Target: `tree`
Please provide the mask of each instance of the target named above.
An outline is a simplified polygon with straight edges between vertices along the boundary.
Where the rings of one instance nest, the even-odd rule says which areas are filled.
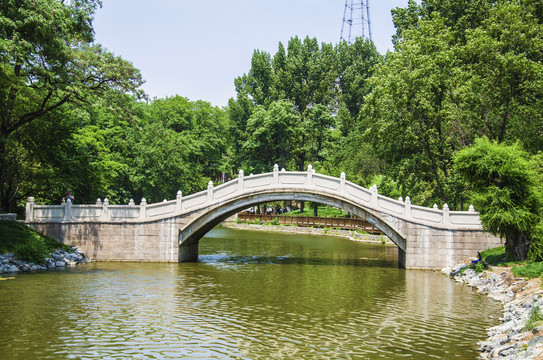
[[[364,132],[365,139],[371,142],[376,156],[386,163],[385,174],[399,180],[400,184],[416,202],[428,205],[440,201],[449,202],[448,180],[452,164],[452,152],[458,147],[458,133],[454,131],[457,126],[450,110],[451,98],[457,82],[462,80],[455,75],[459,72],[455,51],[454,36],[441,18],[437,17],[431,20],[421,20],[417,29],[406,31],[405,38],[397,47],[396,52],[388,54],[383,65],[378,67],[375,76],[371,79],[372,91],[366,98],[362,111],[363,117],[360,130]]]
[[[97,0],[84,0],[67,2],[59,0],[7,0],[0,3],[0,186],[0,209],[7,212],[21,195],[17,193],[17,184],[12,183],[11,169],[8,157],[15,133],[22,131],[24,126],[33,122],[71,103],[83,107],[92,104],[100,99],[107,100],[112,108],[122,111],[127,100],[126,94],[144,95],[138,88],[143,83],[140,73],[128,62],[110,53],[97,44],[93,44],[93,33],[92,22],[94,12],[101,2]]]
[[[350,45],[343,41],[336,46],[337,58],[337,74],[338,74],[336,91],[338,92],[337,97],[339,108],[338,114],[340,130],[344,137],[355,130],[361,108],[364,103],[364,98],[371,92],[372,86],[368,80],[374,75],[374,71],[377,66],[382,63],[383,59],[372,42],[359,37]]]
[[[483,21],[488,17],[488,13],[491,7],[497,3],[492,0],[458,0],[454,1],[442,0],[422,0],[419,6],[415,0],[409,0],[407,8],[396,8],[392,10],[393,21],[396,28],[396,34],[392,36],[394,45],[398,45],[405,37],[406,31],[416,29],[420,26],[419,20],[431,20],[437,17],[444,19],[446,26],[450,28],[457,42],[461,43],[465,42],[465,35],[468,30],[479,27]]]
[[[228,152],[227,144],[229,131],[225,111],[201,100],[191,101],[179,95],[162,99],[155,99],[143,112],[137,125],[129,129],[125,136],[124,143],[120,151],[128,166],[126,186],[131,197],[138,201],[143,197],[154,202],[172,198],[180,189],[185,195],[205,189],[209,181],[218,179],[228,168],[225,156]]]
[[[540,131],[543,127],[543,47],[543,37],[536,17],[518,4],[505,3],[490,10],[489,19],[483,21],[482,26],[469,32],[466,36],[466,45],[459,49],[459,55],[462,59],[463,78],[467,79],[458,90],[462,106],[458,114],[467,120],[467,124],[472,131],[486,136],[499,142],[521,140],[525,149],[535,153],[543,148],[543,135]]]
[[[508,143],[520,140],[527,151],[534,153],[543,147],[542,121],[543,103],[543,38],[539,29],[541,25],[541,6],[533,0],[495,2],[488,0],[450,2],[443,0],[423,0],[420,6],[411,0],[407,9],[398,9],[394,11],[397,28],[395,51],[388,54],[384,64],[378,67],[371,81],[372,91],[366,98],[361,115],[361,131],[365,132],[365,138],[370,141],[377,155],[384,162],[383,173],[398,181],[401,187],[408,192],[414,202],[429,205],[437,201],[446,202],[455,209],[462,205],[462,200],[452,175],[453,156],[456,151],[472,144],[476,137],[485,136],[492,140]],[[346,116],[340,111],[342,122]]]
[[[285,100],[290,102],[297,115],[298,126],[305,122],[315,105],[331,106],[334,101],[334,89],[337,76],[335,63],[336,55],[334,47],[330,44],[319,45],[317,39],[307,37],[302,41],[298,37],[290,38],[287,49],[280,42],[277,53],[273,57],[268,53],[256,50],[253,54],[250,71],[235,80],[237,99],[229,102],[231,108],[230,115],[234,127],[241,135],[243,124],[248,124],[249,116],[254,115],[254,106],[263,106],[258,116],[262,115],[262,111],[270,109],[274,102]],[[308,160],[313,161],[304,150],[307,138],[304,132],[298,131],[296,135],[298,144],[289,150],[289,159],[286,163],[298,170],[303,170]],[[240,162],[251,163],[259,163],[263,159],[254,159],[247,157],[257,153],[251,152],[245,156],[239,156]],[[246,140],[251,141],[251,132],[246,131]],[[248,100],[253,102],[253,110],[248,105]]]
[[[304,150],[313,163],[320,162],[326,159],[326,155],[331,155],[324,153],[325,149],[329,147],[328,144],[332,139],[331,130],[335,124],[335,120],[331,115],[328,108],[319,104],[313,108],[308,110],[307,118],[300,129],[305,133],[306,140],[304,145],[303,143]]]
[[[541,224],[541,217],[543,213],[543,197],[542,188],[539,181],[541,177],[530,158],[529,154],[517,143],[510,145],[499,144],[485,137],[476,139],[473,146],[465,148],[455,156],[455,169],[466,182],[474,205],[480,214],[481,222],[486,230],[505,239],[506,254],[510,259],[521,260],[526,259],[530,244],[536,234],[536,241],[543,240],[537,238]]]
[[[292,147],[295,146],[297,133],[300,131],[300,125],[299,118],[292,103],[285,100],[280,100],[272,103],[268,109],[262,106],[257,107],[249,119],[247,126],[248,138],[243,147],[243,151],[246,152],[248,160],[244,163],[246,169],[252,172],[265,172],[269,171],[273,168],[274,164],[278,164],[281,168],[285,168],[294,161],[292,154]]]

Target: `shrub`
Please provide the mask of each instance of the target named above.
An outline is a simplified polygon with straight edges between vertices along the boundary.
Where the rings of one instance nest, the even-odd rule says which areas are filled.
[[[277,218],[275,218],[271,220],[271,225],[279,225],[279,222]]]
[[[543,322],[543,315],[539,306],[535,306],[534,305],[530,311],[529,318],[526,323],[525,326],[525,331],[530,331],[532,330],[542,322]]]
[[[16,245],[14,251],[14,255],[20,260],[34,263],[39,264],[43,263],[48,252],[47,246],[42,242],[34,241],[32,242],[20,243]]]

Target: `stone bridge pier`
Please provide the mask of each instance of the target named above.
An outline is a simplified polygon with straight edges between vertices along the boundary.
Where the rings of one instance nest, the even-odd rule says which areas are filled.
[[[376,186],[366,189],[345,180],[344,174],[339,178],[318,174],[310,166],[306,172],[294,172],[279,171],[277,165],[271,173],[245,176],[241,170],[238,178],[216,187],[210,182],[207,190],[184,197],[179,191],[175,200],[147,205],[144,198],[139,206],[132,201],[127,205],[111,205],[106,198],[90,205],[74,205],[69,202],[62,205],[36,205],[33,198],[28,198],[25,224],[61,242],[79,247],[95,261],[130,261],[181,262],[198,260],[198,241],[210,230],[228,217],[244,209],[266,202],[289,200],[318,202],[340,208],[365,219],[379,229],[398,246],[398,261],[400,266],[410,269],[433,269],[451,265],[468,257],[476,256],[477,252],[503,244],[501,239],[484,232],[477,213],[471,208],[465,212],[449,211],[448,206],[429,208],[412,205],[409,198],[396,200],[379,195]]]

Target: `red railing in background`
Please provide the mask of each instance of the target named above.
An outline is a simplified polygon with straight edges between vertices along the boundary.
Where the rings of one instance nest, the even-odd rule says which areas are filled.
[[[288,225],[295,225],[305,227],[323,227],[338,228],[346,230],[354,230],[359,229],[368,233],[375,234],[381,234],[381,231],[376,228],[364,219],[357,217],[315,216],[296,216],[288,215],[256,214],[246,212],[238,213],[238,218],[242,221],[253,222],[257,219],[259,219],[261,224],[272,221],[277,218],[277,224]]]

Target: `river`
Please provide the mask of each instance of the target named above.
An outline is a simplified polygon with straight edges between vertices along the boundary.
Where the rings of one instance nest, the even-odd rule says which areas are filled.
[[[361,243],[334,237],[254,232],[217,227],[200,241],[200,262],[177,264],[141,263],[93,263],[65,270],[14,275],[14,279],[0,281],[0,359],[346,359],[473,359],[477,357],[476,342],[486,338],[486,328],[498,324],[500,304],[433,271],[408,271],[397,268],[397,249],[392,246]]]

